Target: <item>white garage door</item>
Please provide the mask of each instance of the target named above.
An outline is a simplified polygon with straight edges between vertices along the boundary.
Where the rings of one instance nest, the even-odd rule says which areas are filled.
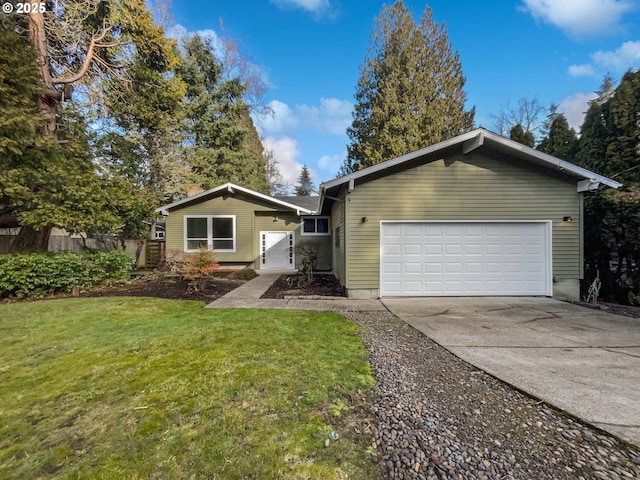
[[[512,296],[541,295],[551,295],[551,255],[550,222],[381,222],[380,296],[485,296],[504,295]]]

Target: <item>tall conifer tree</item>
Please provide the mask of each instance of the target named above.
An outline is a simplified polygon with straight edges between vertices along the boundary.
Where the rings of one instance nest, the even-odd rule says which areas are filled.
[[[348,155],[342,167],[342,173],[349,173],[449,138],[469,130],[473,127],[474,110],[465,111],[466,94],[463,89],[465,81],[458,55],[450,46],[445,28],[433,20],[431,9],[427,6],[418,24],[402,1],[398,0],[393,6],[385,6],[375,23],[367,57],[362,65],[355,96],[356,102],[352,125],[346,130],[351,142],[347,148]]]
[[[243,98],[245,88],[239,78],[223,79],[223,67],[215,55],[210,39],[195,35],[182,40],[184,53],[177,72],[187,85],[185,97],[185,128],[187,136],[185,156],[190,166],[192,182],[200,184],[205,189],[214,187],[224,182],[238,183],[261,192],[268,193],[268,188],[262,146],[256,129],[251,119],[249,109]]]

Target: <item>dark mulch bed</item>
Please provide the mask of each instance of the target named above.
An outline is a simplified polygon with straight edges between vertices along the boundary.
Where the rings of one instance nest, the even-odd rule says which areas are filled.
[[[255,273],[227,271],[216,272],[214,277],[207,281],[204,290],[195,290],[188,280],[175,276],[160,276],[150,275],[135,279],[130,284],[114,287],[96,287],[84,292],[79,296],[86,297],[131,296],[153,297],[157,298],[201,301],[208,303],[213,301],[241,285],[254,276]]]
[[[343,289],[335,276],[331,274],[315,274],[310,281],[304,274],[293,274],[291,275],[283,275],[263,294],[261,298],[272,298],[281,299],[287,296],[309,296],[313,295],[322,296],[342,296]]]

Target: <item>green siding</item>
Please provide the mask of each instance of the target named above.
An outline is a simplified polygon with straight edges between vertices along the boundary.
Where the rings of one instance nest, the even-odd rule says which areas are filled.
[[[344,220],[345,216],[345,203],[346,195],[344,191],[339,196],[340,201],[335,201],[333,205],[331,214],[332,230],[331,243],[333,252],[332,256],[333,268],[334,273],[340,281],[342,285],[346,285],[345,251],[345,224]],[[335,247],[335,234],[337,228],[340,228],[340,243],[339,247]]]
[[[580,232],[582,223],[581,212],[581,194],[576,192],[576,180],[550,170],[537,167],[495,152],[491,154],[473,152],[466,155],[460,154],[403,170],[360,184],[348,195],[346,209],[348,230],[346,276],[348,289],[377,289],[379,285],[379,242],[380,220],[552,220],[553,275],[559,279],[578,279],[581,274]],[[573,223],[562,223],[562,216],[573,216]],[[359,220],[364,216],[369,217],[366,224]]]
[[[299,245],[303,242],[311,244],[315,247],[317,256],[316,264],[314,268],[320,271],[329,271],[332,269],[331,254],[332,256],[331,247],[331,235],[301,235],[300,232],[301,228],[296,231],[296,245]],[[298,256],[296,256],[296,267],[300,264]]]
[[[259,241],[258,237],[261,230],[276,231],[287,231],[294,230],[299,227],[299,218],[295,213],[278,211],[272,206],[237,193],[235,196],[223,195],[171,210],[166,222],[166,243],[167,251],[184,251],[184,216],[195,215],[236,215],[236,252],[217,252],[218,262],[237,262],[242,263],[253,262],[259,257]],[[273,221],[275,216],[279,217],[277,221]]]

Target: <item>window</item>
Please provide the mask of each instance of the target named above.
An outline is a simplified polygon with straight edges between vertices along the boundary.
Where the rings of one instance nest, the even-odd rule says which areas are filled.
[[[334,245],[338,248],[340,247],[340,228],[339,226],[335,229]]]
[[[233,252],[235,251],[235,216],[192,216],[190,217],[185,217],[185,251],[192,252],[204,247],[210,250]]]
[[[302,232],[303,235],[330,235],[329,221],[329,217],[314,217],[312,218],[307,218],[303,219],[303,223]]]

